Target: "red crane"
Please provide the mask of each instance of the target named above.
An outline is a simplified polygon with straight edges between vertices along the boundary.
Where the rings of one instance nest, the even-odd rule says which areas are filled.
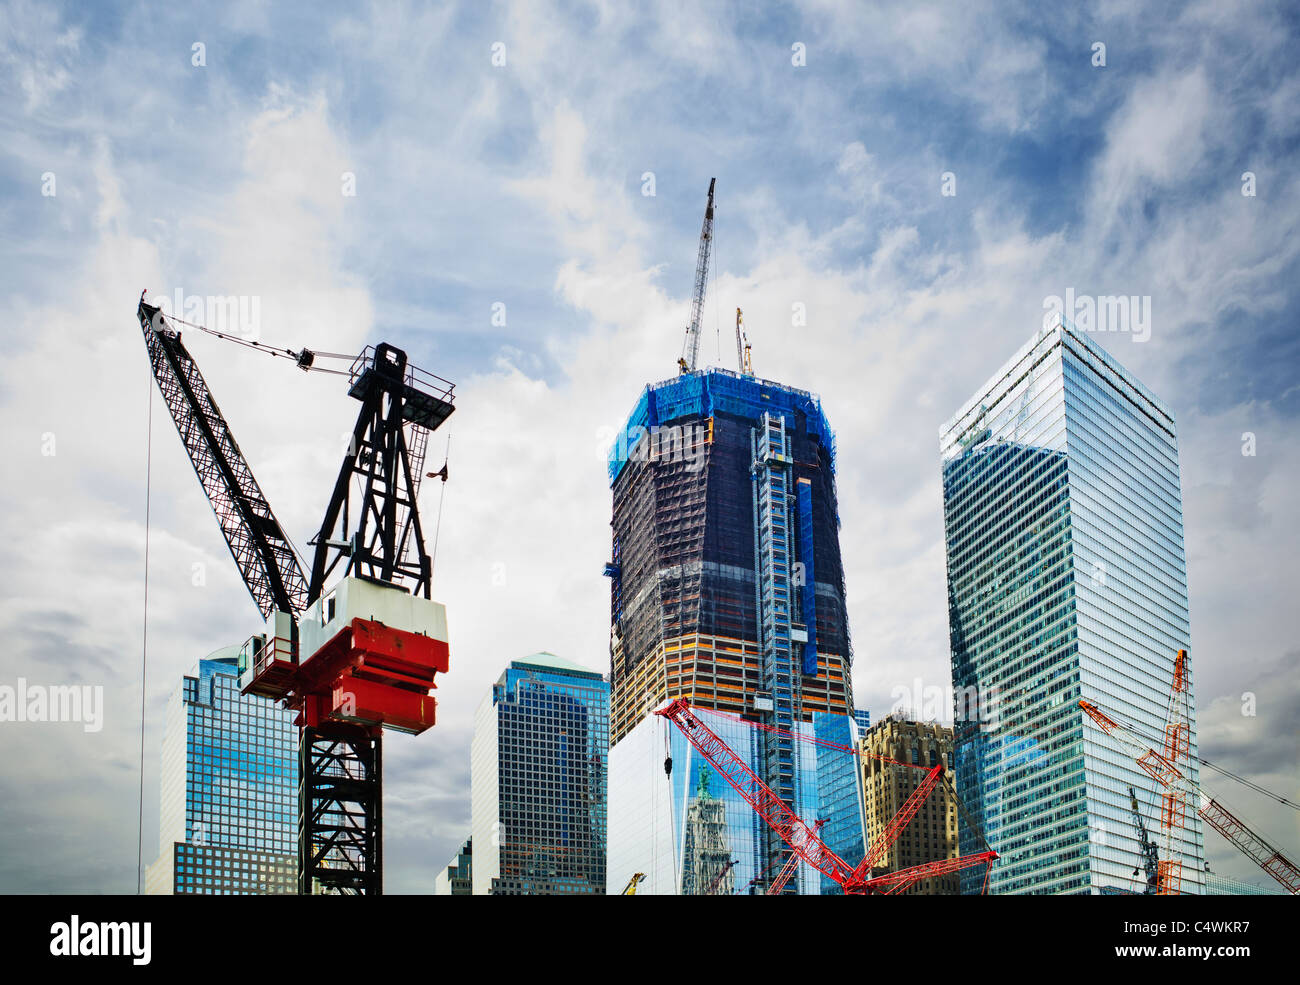
[[[794,855],[840,885],[846,895],[896,894],[925,878],[946,874],[980,864],[988,866],[999,856],[992,851],[928,863],[872,878],[871,867],[896,839],[942,776],[942,763],[931,769],[888,826],[874,848],[858,866],[850,865],[821,840],[817,831],[810,827],[754,773],[742,759],[694,713],[686,699],[677,698],[655,712],[677,726],[687,740],[793,851]],[[843,749],[849,748],[822,741],[817,743]]]
[[[771,884],[767,891],[766,895],[780,895],[792,877],[801,861],[800,857],[796,854],[792,854]],[[821,829],[826,822],[826,819],[818,819],[813,826],[814,833],[820,834]]]

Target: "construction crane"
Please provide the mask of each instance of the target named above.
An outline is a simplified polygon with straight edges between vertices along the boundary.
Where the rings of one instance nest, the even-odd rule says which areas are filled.
[[[309,578],[264,495],[173,321],[141,296],[137,312],[154,377],[247,588],[266,621],[266,632],[252,636],[240,650],[241,691],[277,700],[295,711],[299,729],[299,893],[381,894],[382,890],[382,730],[393,729],[418,734],[434,724],[436,703],[430,692],[449,662],[445,609],[430,598],[431,562],[424,546],[416,500],[427,433],[439,427],[454,410],[453,384],[409,365],[404,352],[386,343],[364,349],[346,372],[350,393],[362,406],[319,531],[310,543],[315,548]],[[312,369],[319,354],[306,349],[292,355],[301,368]]]
[[[800,864],[801,860],[797,854],[791,854],[769,887],[765,895],[781,895]],[[812,831],[819,836],[822,828],[826,822],[825,818],[815,820]]]
[[[633,874],[620,895],[636,895],[637,887],[646,877],[644,873],[638,872]]]
[[[751,359],[751,346],[743,327],[742,316],[742,310],[738,307],[736,311],[736,339],[738,363],[738,368],[742,375],[752,378],[753,374]]]
[[[1142,859],[1142,868],[1145,869],[1146,883],[1144,894],[1155,895],[1158,887],[1158,851],[1155,845],[1150,839],[1144,820],[1140,812],[1136,793],[1133,786],[1129,786],[1130,802],[1130,809],[1139,834],[1140,851]],[[1141,869],[1134,869],[1134,875],[1138,874]]]
[[[1080,700],[1079,705],[1094,723],[1114,739],[1121,748],[1134,758],[1140,767],[1163,787],[1166,794],[1175,793],[1180,801],[1191,801],[1202,818],[1229,841],[1259,865],[1292,894],[1300,894],[1300,869],[1292,862],[1218,802],[1209,796],[1181,770],[1163,754],[1157,751],[1136,731],[1117,722],[1087,700]],[[1165,863],[1176,861],[1162,858],[1157,865],[1157,895],[1173,895],[1178,893],[1177,872]]]
[[[799,859],[840,885],[846,895],[898,894],[922,879],[943,875],[981,864],[990,867],[998,854],[991,850],[972,855],[922,864],[873,878],[870,870],[896,840],[943,774],[943,763],[931,767],[860,864],[854,867],[838,855],[717,735],[694,712],[686,698],[675,698],[654,712],[674,724],[693,747],[754,810]],[[781,731],[775,726],[749,722],[758,727]],[[813,739],[816,744],[830,746],[835,744]]]
[[[690,315],[686,331],[682,355],[678,360],[679,372],[684,374],[696,371],[700,344],[700,325],[707,284],[707,276],[712,244],[714,212],[714,191],[716,178],[711,178],[703,224],[700,237]]]

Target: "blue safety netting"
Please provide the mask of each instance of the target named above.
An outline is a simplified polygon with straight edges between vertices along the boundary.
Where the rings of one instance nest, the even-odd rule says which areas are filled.
[[[716,413],[726,413],[756,421],[765,411],[784,416],[788,427],[794,427],[796,412],[804,415],[808,434],[813,435],[829,452],[833,472],[835,467],[835,436],[824,415],[819,398],[813,394],[770,381],[744,377],[727,370],[711,369],[687,374],[645,387],[609,454],[609,478],[612,487],[646,430],[689,416],[711,417]]]

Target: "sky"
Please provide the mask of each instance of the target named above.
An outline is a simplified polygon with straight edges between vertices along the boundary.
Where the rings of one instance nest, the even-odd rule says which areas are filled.
[[[0,681],[103,687],[103,725],[0,722],[0,892],[135,892],[144,686],[143,862],[158,857],[158,768],[166,699],[202,656],[258,632],[260,622],[155,388],[133,312],[139,295],[256,300],[256,336],[276,346],[346,353],[386,340],[456,385],[457,413],[430,441],[430,465],[449,457],[451,481],[421,494],[429,527],[441,503],[433,594],[448,607],[452,670],[439,681],[439,724],[424,736],[385,739],[386,891],[426,893],[469,829],[469,740],[474,709],[509,661],[543,649],[608,670],[610,511],[605,449],[646,383],[674,376],[686,325],[705,190],[718,178],[713,272],[704,311],[701,361],[734,369],[732,311],[742,306],[757,375],[818,392],[838,439],[838,488],[857,703],[880,718],[905,689],[950,687],[938,429],[1038,328],[1051,295],[1149,297],[1150,332],[1094,338],[1173,409],[1178,424],[1200,755],[1300,801],[1300,646],[1294,638],[1300,418],[1300,56],[1296,12],[1268,3],[1094,3],[1065,10],[1032,2],[731,4],[706,3],[64,4],[0,2],[0,212],[6,261],[0,268],[1,534],[8,561],[0,570]],[[187,342],[280,520],[301,545],[318,526],[356,410],[341,381],[190,331]],[[1207,771],[1205,786],[1291,855],[1300,852],[1300,814]],[[1269,878],[1210,830],[1206,857],[1215,872],[1265,884]]]

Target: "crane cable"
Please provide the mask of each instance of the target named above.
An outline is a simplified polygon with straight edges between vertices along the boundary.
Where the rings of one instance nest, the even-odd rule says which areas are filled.
[[[306,372],[316,372],[350,377],[349,371],[330,369],[313,365],[314,358],[334,358],[355,361],[359,356],[305,349],[298,352],[282,347],[277,347],[217,331],[196,323],[190,322],[177,316],[164,313],[163,317],[167,321],[187,326],[213,336],[275,357],[292,359]]]
[[[148,384],[149,391],[147,421],[146,464],[146,501],[142,635],[141,711],[140,718],[139,795],[137,874],[137,896],[142,894],[143,866],[143,810],[147,662],[148,589],[150,541],[151,486],[152,430],[152,415],[154,384],[151,365],[151,377]]]

